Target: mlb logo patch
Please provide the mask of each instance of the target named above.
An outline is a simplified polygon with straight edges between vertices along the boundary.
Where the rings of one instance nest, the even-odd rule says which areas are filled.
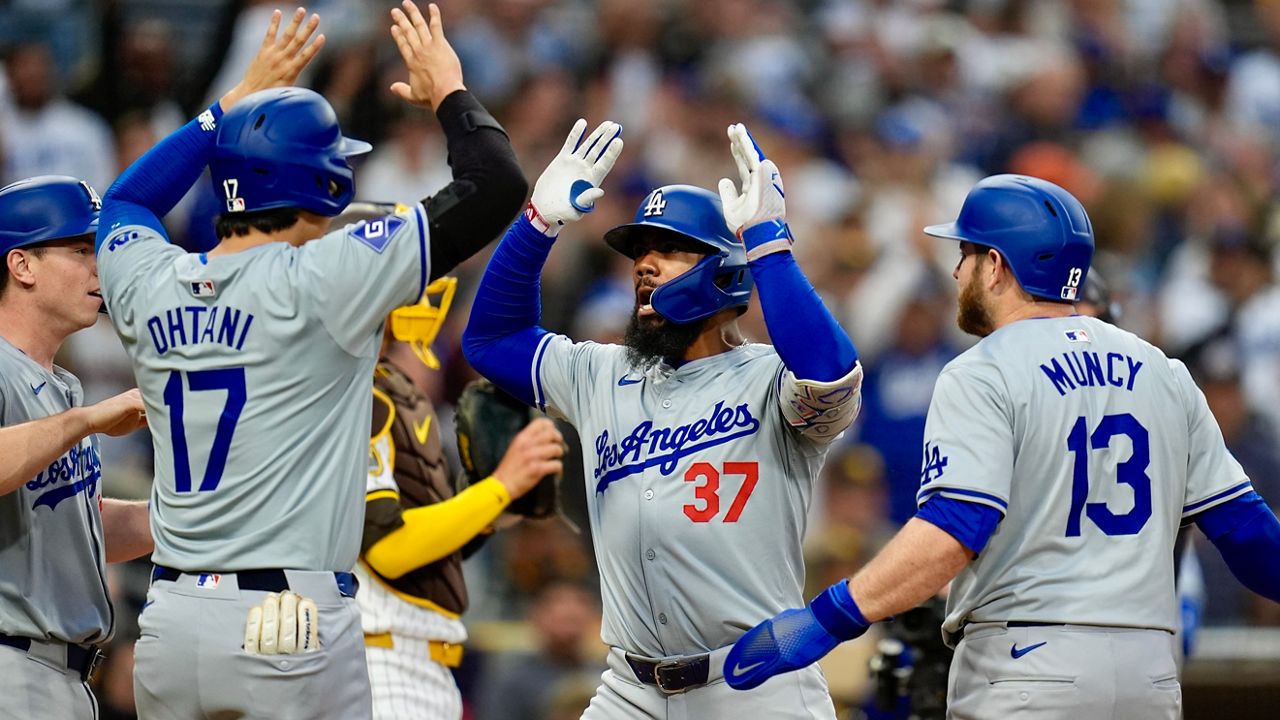
[[[227,198],[227,212],[245,212],[245,199],[238,197]]]
[[[197,579],[196,586],[203,589],[212,590],[217,588],[220,582],[220,574],[200,574]]]
[[[1063,287],[1061,291],[1061,300],[1072,301],[1077,300],[1078,292],[1078,287]]]
[[[1069,342],[1080,343],[1089,343],[1091,341],[1086,331],[1082,329],[1077,329],[1075,330],[1064,331],[1065,337]]]
[[[363,221],[348,228],[347,235],[368,246],[376,252],[380,254],[384,251],[397,234],[408,222],[405,218],[394,215],[371,221]]]
[[[214,282],[207,280],[203,280],[190,283],[191,292],[194,297],[212,297],[216,296],[216,288]]]

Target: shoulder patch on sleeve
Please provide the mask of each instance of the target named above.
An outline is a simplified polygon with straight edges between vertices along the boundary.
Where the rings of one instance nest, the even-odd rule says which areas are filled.
[[[109,235],[106,244],[107,252],[113,252],[130,242],[139,238],[140,234],[137,227],[131,226],[119,230]]]
[[[376,220],[365,220],[350,226],[346,230],[349,237],[366,245],[377,253],[381,254],[408,223],[406,218],[396,215],[390,215]]]

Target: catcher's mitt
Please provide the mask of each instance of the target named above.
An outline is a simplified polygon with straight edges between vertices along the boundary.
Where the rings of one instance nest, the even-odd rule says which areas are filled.
[[[508,448],[512,440],[529,422],[543,414],[500,389],[486,379],[471,381],[464,389],[456,407],[456,432],[458,449],[464,472],[455,482],[459,491],[492,475]],[[561,473],[545,476],[532,490],[511,502],[505,512],[531,518],[546,518],[560,512],[559,484]]]

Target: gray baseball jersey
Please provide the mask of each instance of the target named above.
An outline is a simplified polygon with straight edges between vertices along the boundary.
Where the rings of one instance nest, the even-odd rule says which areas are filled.
[[[603,639],[607,644],[650,657],[705,652],[731,643],[748,628],[783,609],[802,604],[803,568],[801,545],[813,485],[829,443],[852,422],[860,405],[861,366],[857,366],[844,378],[824,385],[795,380],[771,346],[751,344],[672,368],[662,363],[641,374],[630,368],[623,346],[573,342],[562,335],[545,335],[536,351],[532,376],[537,404],[574,424],[582,439],[590,521],[602,583]]]
[[[919,503],[937,495],[990,505],[1005,515],[984,551],[953,581],[944,629],[954,632],[963,622],[1024,621],[1176,630],[1173,539],[1184,518],[1249,491],[1251,482],[1226,449],[1222,435],[1184,365],[1134,335],[1094,318],[1077,317],[1023,320],[999,329],[947,365],[937,383],[927,419]]]
[[[362,528],[372,380],[386,314],[419,298],[429,275],[427,222],[420,204],[406,212],[350,226],[298,247],[275,242],[223,257],[187,253],[147,226],[114,227],[99,252],[100,284],[115,327],[129,353],[146,407],[156,451],[151,523],[155,537],[154,562],[186,571],[273,568],[349,571],[357,560]]]
[[[85,644],[101,642],[109,637],[114,615],[107,593],[101,517],[100,457],[96,438],[92,435],[82,440],[14,492],[0,496],[0,634]],[[83,391],[77,377],[59,367],[48,371],[0,337],[0,426],[11,426],[51,416],[83,404]]]

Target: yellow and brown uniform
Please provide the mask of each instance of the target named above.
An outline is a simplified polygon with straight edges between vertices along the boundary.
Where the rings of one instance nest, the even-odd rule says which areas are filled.
[[[375,373],[370,462],[361,564],[357,569],[363,583],[359,596],[367,642],[372,647],[393,647],[399,638],[431,642],[431,658],[444,665],[456,664],[466,633],[458,617],[467,607],[467,593],[462,573],[460,549],[488,527],[511,501],[504,487],[491,477],[455,496],[433,406],[404,373],[389,363],[380,363]]]

